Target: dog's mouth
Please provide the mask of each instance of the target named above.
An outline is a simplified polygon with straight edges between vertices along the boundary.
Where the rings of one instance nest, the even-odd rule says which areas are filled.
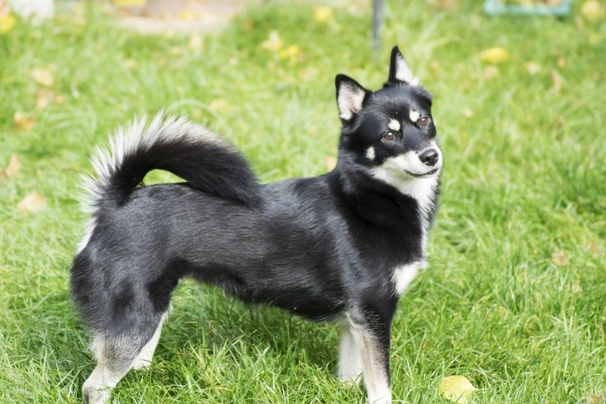
[[[416,173],[406,170],[404,170],[404,172],[411,176],[418,178],[424,178],[429,177],[433,175],[439,171],[439,168],[435,168],[437,169],[434,169],[424,173]]]

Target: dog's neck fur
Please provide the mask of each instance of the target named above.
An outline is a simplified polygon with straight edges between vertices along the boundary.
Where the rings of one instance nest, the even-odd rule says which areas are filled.
[[[439,189],[439,178],[433,178],[413,179],[409,181],[403,181],[399,184],[390,184],[374,176],[369,168],[353,163],[348,153],[340,153],[337,168],[331,173],[337,180],[337,187],[340,191],[343,204],[352,208],[361,219],[378,228],[397,233],[404,232],[408,234],[416,234],[420,236],[421,243],[420,250],[420,259],[424,259],[427,235],[437,208],[437,200]]]

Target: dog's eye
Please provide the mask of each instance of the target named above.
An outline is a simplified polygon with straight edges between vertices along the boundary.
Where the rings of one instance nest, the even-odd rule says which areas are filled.
[[[391,141],[395,139],[395,134],[392,132],[386,132],[382,137],[383,140],[387,141]]]
[[[432,119],[426,116],[425,117],[421,117],[418,121],[419,125],[422,126],[427,126],[430,122],[431,120]]]

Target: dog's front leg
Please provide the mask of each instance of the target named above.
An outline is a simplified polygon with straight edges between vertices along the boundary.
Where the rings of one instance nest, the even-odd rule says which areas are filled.
[[[350,330],[359,352],[364,383],[367,393],[369,404],[390,404],[392,400],[390,385],[389,354],[390,346],[390,327],[393,311],[380,313],[373,310],[369,311],[364,310],[361,316],[354,316],[350,317],[351,326]]]

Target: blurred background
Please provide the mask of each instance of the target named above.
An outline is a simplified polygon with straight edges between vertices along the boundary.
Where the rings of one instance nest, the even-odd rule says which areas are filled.
[[[340,72],[351,76],[371,90],[380,88],[387,78],[389,50],[398,44],[416,76],[434,96],[433,113],[445,159],[439,214],[429,242],[430,264],[402,299],[393,330],[392,380],[395,398],[413,402],[446,402],[438,387],[445,376],[464,375],[477,389],[468,402],[515,403],[603,403],[606,392],[606,131],[606,3],[602,0],[477,0],[191,1],[145,0],[86,1],[0,0],[0,402],[79,402],[79,387],[95,365],[87,349],[88,339],[70,303],[68,284],[70,263],[87,217],[79,211],[80,178],[91,170],[88,160],[97,145],[105,145],[108,135],[137,116],[154,114],[161,110],[201,122],[236,145],[249,158],[261,182],[321,174],[335,167],[340,123],[335,104],[334,76]],[[121,402],[364,402],[363,388],[345,388],[334,377],[338,338],[333,324],[309,324],[272,309],[242,306],[213,288],[185,282],[175,295],[174,311],[165,328],[153,367],[147,371],[130,373],[113,396]],[[165,172],[151,172],[145,183],[179,181]]]

